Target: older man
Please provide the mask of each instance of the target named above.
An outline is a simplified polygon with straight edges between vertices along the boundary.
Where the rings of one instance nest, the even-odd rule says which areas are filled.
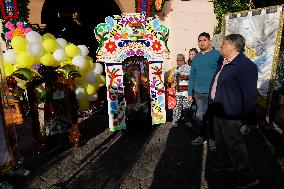
[[[210,96],[213,101],[214,117],[214,129],[216,144],[216,159],[211,168],[216,171],[230,171],[235,170],[237,174],[237,188],[248,188],[257,185],[259,181],[256,176],[251,165],[243,137],[240,130],[241,126],[254,114],[257,104],[256,98],[257,96],[257,87],[258,71],[256,65],[243,54],[245,44],[245,40],[243,36],[239,34],[230,34],[224,38],[223,44],[221,46],[221,53],[225,59],[220,69],[213,78],[210,92]]]
[[[173,127],[177,127],[182,120],[183,124],[187,126],[191,127],[191,123],[189,121],[189,113],[191,105],[191,103],[189,103],[187,99],[188,93],[188,82],[190,70],[190,66],[185,62],[185,56],[182,54],[178,54],[176,59],[177,63],[177,68],[172,74],[172,75],[175,79],[177,91],[176,94],[176,99],[177,101],[176,106],[173,111]]]

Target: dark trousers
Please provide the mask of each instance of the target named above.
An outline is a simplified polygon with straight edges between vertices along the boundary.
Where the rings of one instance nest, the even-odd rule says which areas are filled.
[[[201,120],[200,133],[199,135],[204,138],[213,139],[213,140],[215,139],[214,132],[214,112],[211,106],[212,102],[213,101],[209,99],[209,103],[208,108],[204,116],[202,122]]]
[[[214,117],[214,129],[216,145],[216,159],[214,163],[219,167],[227,167],[232,165],[235,168],[238,175],[238,179],[245,180],[252,180],[256,178],[255,174],[251,165],[250,162],[247,151],[243,136],[240,131],[241,121],[239,120],[228,120],[218,117]],[[231,165],[225,164],[227,162],[231,162]]]

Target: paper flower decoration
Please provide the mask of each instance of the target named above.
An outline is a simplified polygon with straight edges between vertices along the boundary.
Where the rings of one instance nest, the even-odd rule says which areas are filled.
[[[6,40],[10,40],[14,37],[18,36],[25,37],[25,34],[31,31],[32,31],[32,29],[28,27],[25,28],[24,23],[22,22],[17,22],[16,24],[16,28],[15,26],[12,22],[8,21],[9,22],[6,22],[5,26],[9,31],[5,33],[5,38]]]
[[[160,41],[155,40],[152,45],[152,47],[154,51],[158,51],[161,50],[161,45]]]
[[[113,50],[114,52],[117,47],[115,43],[115,42],[110,41],[107,43],[106,44],[105,48],[106,48],[108,52],[113,53]]]

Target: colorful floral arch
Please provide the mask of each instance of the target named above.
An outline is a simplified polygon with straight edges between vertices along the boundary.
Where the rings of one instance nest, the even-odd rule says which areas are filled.
[[[107,90],[108,88],[109,118],[109,122],[110,130],[114,131],[126,128],[125,119],[125,105],[123,79],[123,64],[125,59],[129,57],[136,56],[144,57],[149,63],[149,82],[150,88],[152,124],[164,123],[166,121],[165,104],[165,94],[162,92],[164,88],[164,77],[163,66],[164,60],[169,58],[169,50],[167,46],[167,42],[170,30],[160,23],[159,19],[145,16],[144,14],[136,13],[131,14],[122,14],[121,16],[107,17],[104,23],[99,24],[95,29],[96,37],[99,43],[97,54],[98,61],[105,63]]]

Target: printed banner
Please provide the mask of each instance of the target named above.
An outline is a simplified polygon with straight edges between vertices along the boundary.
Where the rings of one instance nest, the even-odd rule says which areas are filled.
[[[269,96],[270,81],[274,78],[276,69],[280,43],[283,25],[283,21],[282,6],[273,7],[262,9],[253,10],[246,12],[232,14],[225,16],[225,35],[236,33],[240,34],[244,36],[246,40],[246,50],[245,54],[257,65],[258,69],[258,91],[260,95],[266,98]]]

